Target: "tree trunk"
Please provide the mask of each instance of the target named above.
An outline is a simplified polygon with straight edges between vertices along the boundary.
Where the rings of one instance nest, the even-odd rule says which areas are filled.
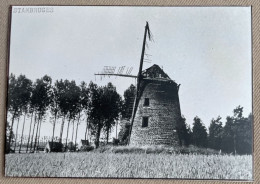
[[[19,149],[19,153],[21,153],[21,148],[23,140],[24,126],[25,124],[26,114],[25,112],[24,118],[22,132],[21,139],[20,143],[21,141]]]
[[[32,151],[33,145],[34,131],[35,133],[35,126],[37,122],[36,123],[36,119],[37,117],[35,113],[34,122],[33,133],[32,134],[30,148],[30,153]]]
[[[236,135],[234,133],[233,139],[234,143],[233,141],[234,147],[234,152],[236,156]]]
[[[64,115],[61,126],[60,135],[59,142],[62,143],[62,139],[63,131],[65,120],[65,115]]]
[[[73,143],[74,133],[74,118],[73,120],[73,125],[72,123],[73,128],[72,135],[72,139],[71,139]]]
[[[38,136],[38,131],[40,119],[40,115],[39,114],[38,118],[36,132],[34,145],[33,152],[35,152],[37,142]]]
[[[106,142],[108,145],[109,135],[109,131],[110,129],[108,125],[106,129],[106,135],[107,133],[106,138]]]
[[[86,127],[85,136],[85,140],[87,140],[89,130],[87,129],[89,129],[89,125],[88,118],[86,118]]]
[[[118,125],[118,121],[116,121],[116,140],[117,138],[117,131]]]
[[[29,135],[27,145],[26,152],[27,154],[29,146],[30,142],[31,130],[33,116],[33,112],[32,112],[30,126],[29,131]]]
[[[54,138],[55,128],[56,123],[57,113],[55,113],[55,117],[53,126],[53,130],[52,137],[51,144],[50,153],[52,149],[53,151],[53,142]]]
[[[14,149],[14,153],[16,149],[17,139],[18,134],[19,120],[21,118],[18,118],[17,126],[16,131],[15,144]]]
[[[68,134],[69,130],[70,120],[68,122],[67,132],[66,139],[65,150],[67,150],[67,146]]]
[[[39,134],[38,132],[39,136],[38,134],[37,145],[37,151],[39,147],[39,142],[40,138],[41,128],[42,120],[40,120],[39,125]]]
[[[98,126],[95,140],[95,145],[97,149],[99,146],[99,142],[101,130],[102,127],[99,125]]]
[[[12,117],[12,121],[11,126],[9,138],[9,146],[11,149],[12,139],[13,126],[16,113],[16,111],[15,111]]]
[[[76,149],[76,145],[77,139],[78,128],[79,122],[77,122],[76,130],[75,141],[75,149]],[[75,151],[76,151],[76,150],[75,150]]]

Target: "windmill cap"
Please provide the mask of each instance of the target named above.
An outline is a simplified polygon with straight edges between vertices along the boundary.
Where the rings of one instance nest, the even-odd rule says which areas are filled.
[[[142,75],[145,77],[152,78],[162,78],[171,80],[169,76],[162,70],[164,69],[161,69],[158,65],[154,64],[154,65],[142,71]]]

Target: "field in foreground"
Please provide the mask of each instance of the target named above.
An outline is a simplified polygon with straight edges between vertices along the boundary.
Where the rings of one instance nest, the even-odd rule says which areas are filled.
[[[203,155],[159,154],[129,154],[99,153],[88,152],[86,153],[52,153],[46,154],[42,153],[32,154],[7,154],[5,158],[5,172],[6,176],[38,177],[102,177],[125,178],[175,178],[198,179],[225,179],[248,180],[252,180],[252,156],[250,155],[239,156],[227,155]]]

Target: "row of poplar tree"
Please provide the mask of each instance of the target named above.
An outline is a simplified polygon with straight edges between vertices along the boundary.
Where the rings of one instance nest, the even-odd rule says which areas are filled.
[[[76,125],[75,145],[76,145],[78,126],[82,121],[84,116],[86,120],[86,125],[85,140],[87,139],[89,132],[95,137],[95,141],[96,147],[98,147],[101,133],[104,132],[108,141],[111,130],[119,116],[120,112],[124,111],[122,108],[124,103],[121,97],[117,92],[115,87],[110,82],[105,86],[98,86],[92,82],[87,85],[84,81],[78,86],[75,81],[63,80],[57,80],[53,85],[51,77],[46,75],[43,77],[33,82],[24,75],[17,76],[11,74],[9,78],[8,89],[8,98],[7,103],[9,122],[7,120],[6,131],[6,152],[10,151],[11,144],[15,143],[16,148],[17,136],[17,131],[20,131],[21,137],[19,152],[21,151],[22,142],[24,133],[25,119],[29,117],[31,118],[29,131],[27,135],[29,134],[26,151],[35,151],[39,143],[39,139],[43,120],[51,114],[50,121],[53,125],[52,136],[52,142],[53,142],[57,119],[62,119],[60,131],[59,142],[61,142],[64,133],[64,124],[67,123],[67,128],[65,148],[67,148],[68,142],[68,134],[70,126],[73,122],[73,130],[75,121]],[[19,121],[22,117],[23,121],[22,130],[18,130]],[[16,137],[13,131],[14,121],[17,120]]]

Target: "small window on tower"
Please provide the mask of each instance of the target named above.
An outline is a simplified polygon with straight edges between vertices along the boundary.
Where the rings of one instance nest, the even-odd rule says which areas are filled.
[[[148,117],[143,117],[142,123],[142,127],[148,127]]]
[[[149,98],[145,98],[144,101],[144,106],[149,106]]]

